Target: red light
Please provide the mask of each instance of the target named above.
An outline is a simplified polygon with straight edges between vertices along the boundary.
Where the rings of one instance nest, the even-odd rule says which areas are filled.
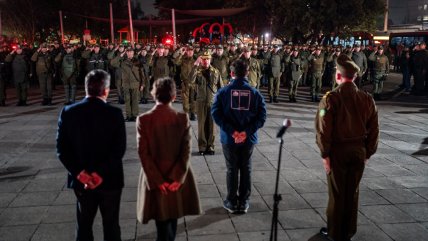
[[[13,45],[12,48],[14,50],[18,47],[15,45]]]
[[[168,39],[164,42],[167,44],[171,44],[172,42],[172,40],[170,39]]]

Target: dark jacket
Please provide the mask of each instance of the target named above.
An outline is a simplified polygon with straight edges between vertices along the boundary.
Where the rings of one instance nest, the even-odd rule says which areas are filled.
[[[220,139],[222,144],[234,144],[233,132],[236,131],[240,132],[245,131],[247,135],[246,143],[258,144],[257,130],[264,125],[266,118],[266,108],[263,96],[261,95],[259,91],[249,85],[246,78],[234,79],[230,84],[219,90],[215,97],[214,102],[211,109],[211,113],[215,122],[220,128]]]
[[[97,98],[89,97],[76,104],[64,107],[61,113],[58,121],[57,144],[57,154],[60,160],[68,171],[68,187],[73,188],[82,189],[83,185],[77,180],[77,176],[83,169],[89,173],[96,172],[103,178],[103,183],[97,188],[102,189],[116,189],[124,187],[124,180],[122,159],[124,155],[126,147],[126,134],[123,116],[121,110],[107,104],[103,101]]]

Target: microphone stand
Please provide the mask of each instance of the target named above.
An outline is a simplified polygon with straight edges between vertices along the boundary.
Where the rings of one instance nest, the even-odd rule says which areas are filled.
[[[282,199],[282,198],[281,194],[278,194],[278,189],[280,172],[281,162],[282,151],[283,143],[283,139],[282,135],[278,135],[277,137],[281,139],[279,141],[280,145],[279,150],[278,164],[276,178],[275,191],[273,197],[274,201],[273,208],[272,222],[271,226],[270,241],[277,241],[278,231],[278,223],[279,203]]]

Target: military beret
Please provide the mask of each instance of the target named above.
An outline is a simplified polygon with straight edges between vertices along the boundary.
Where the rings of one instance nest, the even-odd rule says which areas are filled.
[[[208,51],[204,51],[202,55],[200,57],[203,59],[211,59],[211,55],[210,51],[206,50]]]
[[[354,77],[356,73],[360,71],[360,69],[355,63],[349,56],[345,54],[341,54],[337,59],[337,68],[342,75],[348,78],[352,78]]]

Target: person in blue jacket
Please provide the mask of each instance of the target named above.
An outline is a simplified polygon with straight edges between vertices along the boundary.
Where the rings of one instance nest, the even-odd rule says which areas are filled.
[[[231,74],[233,81],[228,85],[218,91],[215,97],[211,110],[212,116],[215,122],[220,128],[220,139],[226,162],[227,170],[226,178],[227,180],[227,196],[222,206],[231,213],[235,213],[239,212],[246,213],[249,207],[249,199],[251,192],[251,158],[254,147],[254,145],[258,143],[257,130],[264,126],[266,118],[266,108],[264,98],[258,90],[250,86],[247,78],[249,71],[249,67],[243,60],[237,60],[231,64]],[[238,173],[241,179],[238,182]]]

